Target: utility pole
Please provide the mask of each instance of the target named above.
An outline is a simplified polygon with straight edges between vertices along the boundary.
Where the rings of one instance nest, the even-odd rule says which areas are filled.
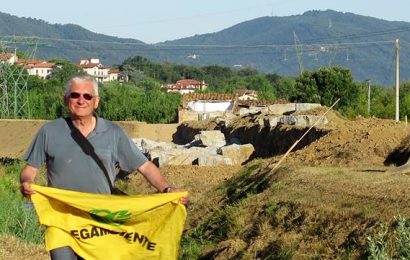
[[[369,117],[370,115],[370,107],[371,97],[370,99],[371,95],[371,86],[370,81],[371,83],[370,79],[365,80],[367,81],[368,85],[368,94],[367,107]]]
[[[396,122],[399,122],[399,80],[399,70],[400,66],[399,65],[399,52],[400,48],[399,39],[396,39],[396,77],[396,94],[395,119]]]

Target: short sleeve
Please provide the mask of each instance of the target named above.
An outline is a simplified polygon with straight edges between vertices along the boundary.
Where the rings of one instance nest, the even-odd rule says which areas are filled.
[[[26,152],[24,156],[24,160],[30,165],[34,167],[39,168],[45,163],[46,159],[46,154],[45,150],[46,142],[46,138],[45,127],[43,126],[39,131],[31,144]]]
[[[119,129],[118,143],[117,146],[118,161],[121,169],[127,172],[131,172],[137,169],[148,160],[122,129]]]

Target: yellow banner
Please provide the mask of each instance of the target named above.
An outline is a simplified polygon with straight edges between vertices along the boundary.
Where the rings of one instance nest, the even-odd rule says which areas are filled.
[[[186,208],[178,202],[181,197],[186,196],[187,192],[161,194],[125,196],[84,193],[34,185],[31,186],[36,192],[31,197],[41,224],[47,226],[46,235],[46,249],[50,250],[69,245],[77,254],[85,259],[117,259],[121,260],[134,259],[177,259],[180,241],[186,217]]]

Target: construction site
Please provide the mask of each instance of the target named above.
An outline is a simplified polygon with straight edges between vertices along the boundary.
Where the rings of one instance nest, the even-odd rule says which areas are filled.
[[[165,164],[160,165],[161,170],[173,185],[186,188],[190,193],[192,203],[188,210],[186,234],[199,226],[204,225],[204,221],[241,198],[249,197],[253,203],[238,206],[236,218],[243,226],[235,232],[227,234],[217,245],[205,247],[206,256],[212,259],[234,259],[238,256],[244,257],[251,253],[258,255],[260,260],[268,257],[275,248],[292,250],[293,259],[318,256],[324,259],[332,259],[344,256],[348,247],[350,256],[360,259],[366,255],[366,235],[379,232],[381,224],[393,225],[395,216],[409,216],[410,208],[408,187],[410,183],[407,171],[395,172],[396,166],[403,165],[408,159],[408,143],[409,127],[406,123],[374,118],[357,118],[350,121],[332,110],[326,116],[326,124],[298,126],[280,123],[273,125],[267,124],[273,119],[265,113],[246,114],[232,119],[216,118],[199,121],[188,121],[181,124],[153,125],[137,122],[117,122],[133,139],[144,138],[151,141],[172,144],[177,140],[179,144],[192,142],[201,131],[220,131],[226,139],[241,144],[252,144],[254,151],[247,159],[237,163],[217,163],[213,165]],[[20,159],[37,131],[46,121],[29,120],[0,120],[0,157],[4,159]],[[23,245],[18,241],[4,236],[1,242],[2,254],[12,255],[14,259],[24,259],[34,250],[39,254],[34,259],[42,259],[46,253],[41,245]],[[127,188],[137,193],[149,193],[153,192],[138,174],[132,174],[127,180]],[[276,208],[275,221],[262,218],[262,210],[273,200]],[[304,111],[302,115],[322,116],[328,108],[322,107]],[[212,232],[217,232],[218,226],[207,224],[204,236],[212,237]],[[230,185],[231,191],[227,193],[220,191],[223,185]],[[24,248],[13,254],[13,247]],[[244,177],[244,170],[249,173]]]

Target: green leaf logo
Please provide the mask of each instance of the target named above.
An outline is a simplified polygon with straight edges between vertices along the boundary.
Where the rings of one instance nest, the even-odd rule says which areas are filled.
[[[118,211],[114,212],[112,212],[106,209],[92,209],[90,212],[90,216],[96,221],[102,223],[118,226],[122,224],[131,218],[132,214],[129,211],[125,210]]]

